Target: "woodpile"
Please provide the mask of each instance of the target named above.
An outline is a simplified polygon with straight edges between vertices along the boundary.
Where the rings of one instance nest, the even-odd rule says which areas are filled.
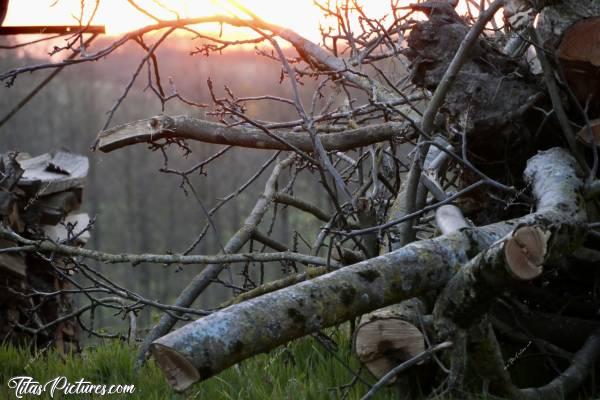
[[[47,240],[74,245],[84,245],[89,238],[90,219],[87,214],[80,212],[83,184],[88,171],[88,158],[63,151],[58,151],[34,157],[25,154],[9,153],[0,156],[0,216],[3,224],[24,237],[37,240]],[[58,322],[61,317],[67,316],[74,311],[73,301],[66,291],[73,288],[70,280],[75,271],[68,259],[51,254],[27,253],[10,251],[16,245],[7,240],[0,240],[0,340],[14,344],[35,345],[39,347],[54,346],[63,352],[77,345],[78,331],[75,321],[68,319]]]

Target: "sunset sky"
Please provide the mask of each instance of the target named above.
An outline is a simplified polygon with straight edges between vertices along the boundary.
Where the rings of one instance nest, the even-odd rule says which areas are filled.
[[[314,40],[320,39],[318,27],[322,14],[313,4],[313,0],[275,1],[271,0],[240,0],[240,2],[267,21],[288,27]],[[80,5],[80,0],[12,0],[9,9],[5,25],[57,25],[76,24],[75,16],[79,15]],[[106,25],[108,33],[117,34],[152,23],[152,20],[138,12],[125,0],[102,0],[94,24]],[[230,12],[233,8],[227,5],[227,0],[162,0],[161,3],[178,12],[181,17],[192,17]],[[377,0],[375,1],[364,1],[367,11],[374,16],[381,16],[389,11],[389,0]],[[138,0],[138,3],[165,19],[175,18],[174,14],[157,5],[157,0]],[[87,0],[87,13],[93,8],[95,0]]]

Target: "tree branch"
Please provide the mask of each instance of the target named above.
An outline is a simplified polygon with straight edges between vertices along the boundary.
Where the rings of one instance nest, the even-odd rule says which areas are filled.
[[[575,160],[563,150],[555,148],[537,155],[530,160],[525,173],[526,179],[532,183],[534,194],[538,200],[538,211],[518,219],[465,230],[436,238],[413,243],[398,250],[330,273],[312,280],[235,305],[189,324],[153,342],[151,351],[172,386],[177,390],[184,390],[197,380],[206,379],[226,368],[252,355],[267,351],[290,340],[374,310],[444,286],[459,267],[467,261],[467,254],[482,251],[514,229],[514,224],[539,225],[553,233],[553,243],[549,248],[552,256],[560,256],[583,236],[583,229],[574,229],[585,221],[586,215],[580,208],[583,184],[577,176]]]
[[[276,185],[278,178],[282,171],[290,165],[294,158],[291,156],[277,163],[265,185],[265,189],[259,198],[250,214],[245,221],[243,226],[236,232],[224,246],[224,253],[234,253],[244,246],[247,241],[251,238],[258,225],[269,208],[271,202],[276,192]],[[226,266],[226,264],[210,264],[196,276],[192,280],[180,294],[176,300],[175,305],[181,307],[189,307],[204,290],[209,286],[213,279],[217,277]],[[141,365],[146,356],[146,353],[151,343],[156,339],[167,333],[175,324],[176,320],[172,315],[164,314],[160,320],[152,329],[145,338],[140,350],[138,357],[138,365]]]
[[[126,263],[138,264],[142,263],[187,265],[196,264],[225,264],[251,262],[293,261],[306,264],[324,266],[330,265],[334,268],[342,267],[334,261],[330,263],[324,258],[306,255],[290,251],[284,251],[264,253],[251,253],[207,255],[159,254],[117,254],[109,253],[56,243],[48,240],[37,241],[23,238],[0,224],[0,237],[8,240],[17,242],[20,246],[4,249],[0,249],[0,253],[15,252],[46,252],[59,254],[72,257],[81,257],[91,259],[109,264]]]
[[[97,148],[104,152],[109,152],[130,145],[143,142],[152,143],[161,139],[188,139],[202,142],[260,149],[291,150],[291,148],[260,130],[243,126],[228,127],[222,124],[185,116],[176,116],[172,117],[161,115],[152,118],[129,123],[115,127],[100,133]],[[324,148],[329,151],[333,150],[344,151],[377,143],[390,140],[406,131],[407,127],[405,123],[395,122],[388,122],[335,133],[323,134],[319,135]],[[277,136],[301,150],[307,152],[313,152],[313,147],[310,135],[303,133],[277,132]]]

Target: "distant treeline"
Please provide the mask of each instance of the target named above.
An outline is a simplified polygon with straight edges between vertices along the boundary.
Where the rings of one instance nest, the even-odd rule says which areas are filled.
[[[92,164],[84,195],[83,209],[97,218],[89,247],[111,252],[182,252],[193,242],[207,221],[200,205],[192,194],[180,189],[181,178],[158,172],[165,165],[161,152],[152,152],[144,145],[134,146],[108,154],[90,152],[90,147],[106,120],[106,114],[120,95],[137,66],[142,54],[138,46],[131,45],[98,62],[68,67],[24,108],[0,129],[0,151],[16,150],[36,154],[60,148],[87,155]],[[290,97],[289,84],[280,84],[280,66],[273,61],[250,52],[230,52],[220,56],[188,56],[194,45],[190,41],[188,53],[180,45],[163,47],[158,53],[163,87],[170,94],[172,81],[181,95],[197,103],[212,103],[206,82],[211,77],[219,96],[225,96],[223,86],[227,85],[239,96],[267,94]],[[250,178],[273,153],[269,151],[233,149],[191,178],[205,208],[210,209],[222,198],[234,191]],[[169,303],[203,266],[165,267],[158,265],[114,265],[99,267],[101,271],[122,285],[153,299]],[[249,189],[223,207],[214,217],[218,235],[211,229],[193,252],[205,254],[216,253],[232,233],[238,229],[264,186],[268,169]],[[146,87],[148,77],[145,67],[136,84],[115,115],[112,125],[149,117],[162,112],[160,103]],[[313,238],[319,226],[312,222],[304,222],[302,214],[279,207],[277,220],[271,236],[285,243],[294,237],[294,231],[307,238]],[[40,71],[18,77],[13,87],[0,89],[0,115],[4,115],[40,81],[50,72]],[[211,155],[223,147],[190,142],[192,153],[186,157],[181,149],[172,148],[168,150],[170,168],[184,170]],[[252,117],[275,121],[295,118],[292,106],[266,101],[252,103],[247,112]],[[5,71],[15,66],[49,61],[33,58],[19,50],[0,50],[0,70]],[[324,205],[326,201],[319,197],[315,179],[306,179],[308,172],[302,172],[296,185],[305,199]],[[197,305],[204,308],[214,306],[231,295],[232,290],[217,285],[205,293]],[[209,109],[194,109],[172,101],[164,112],[168,114],[187,114],[202,117]],[[272,279],[281,273],[281,264],[265,265],[266,277]],[[116,321],[109,321],[110,313],[100,315],[101,323],[113,325]],[[142,314],[141,326],[149,326],[150,312]],[[234,277],[243,269],[244,265],[233,265]],[[255,266],[250,269],[258,280],[260,266]],[[314,88],[315,82],[307,81],[306,89]],[[265,219],[265,232],[269,229],[270,218]],[[308,104],[313,90],[306,90]]]

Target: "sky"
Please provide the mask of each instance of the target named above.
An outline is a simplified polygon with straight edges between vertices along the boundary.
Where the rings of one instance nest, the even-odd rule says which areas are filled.
[[[313,40],[318,40],[320,36],[318,28],[323,13],[313,4],[313,0],[240,0],[238,1],[267,21],[290,28],[303,35]],[[11,0],[5,25],[60,25],[77,24],[76,16],[80,13],[80,0]],[[118,34],[150,24],[152,20],[138,12],[125,0],[102,0],[93,24],[106,25],[109,34]],[[193,17],[231,12],[232,8],[225,0],[161,0],[160,3],[172,10],[177,11],[181,17]],[[382,16],[389,11],[389,0],[368,0],[363,2],[370,16]],[[162,18],[167,19],[175,18],[175,14],[157,5],[158,0],[137,0],[138,4],[152,10]],[[95,4],[95,0],[86,0],[86,11],[88,15]],[[218,29],[216,26],[208,29]]]

